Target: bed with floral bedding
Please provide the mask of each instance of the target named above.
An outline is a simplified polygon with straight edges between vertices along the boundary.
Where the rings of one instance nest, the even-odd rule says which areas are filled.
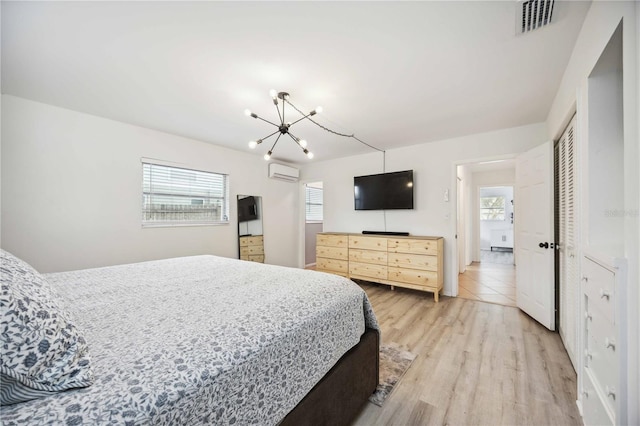
[[[375,316],[364,291],[348,279],[328,274],[210,256],[195,256],[43,275],[39,275],[4,251],[2,261],[2,372],[3,402],[0,415],[3,425],[32,424],[151,424],[155,425],[246,424],[279,424],[353,346],[357,345],[366,329],[378,330]]]

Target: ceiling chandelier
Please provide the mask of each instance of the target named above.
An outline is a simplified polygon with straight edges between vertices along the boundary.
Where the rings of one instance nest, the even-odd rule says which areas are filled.
[[[276,108],[281,124],[277,124],[261,117],[247,109],[245,115],[261,120],[274,126],[278,129],[270,134],[262,138],[255,140],[249,141],[249,148],[254,149],[265,140],[277,134],[277,137],[271,148],[264,156],[264,160],[269,160],[277,143],[282,135],[288,135],[302,150],[309,159],[313,159],[313,153],[307,149],[307,141],[299,138],[291,133],[290,129],[293,125],[322,111],[322,107],[317,107],[316,109],[305,115],[288,100],[289,96],[288,92],[277,92],[271,89],[270,94],[273,100],[273,103]],[[285,104],[289,104],[294,109],[298,112],[304,116],[292,122],[285,122]],[[278,107],[281,102],[282,108]]]

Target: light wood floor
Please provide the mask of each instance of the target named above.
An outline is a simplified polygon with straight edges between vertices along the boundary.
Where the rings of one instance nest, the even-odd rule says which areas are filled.
[[[416,354],[415,361],[381,408],[368,402],[353,425],[360,426],[383,425],[564,425],[582,424],[576,405],[576,375],[557,333],[550,332],[516,308],[460,298],[442,297],[439,303],[434,303],[432,295],[400,288],[392,291],[386,286],[371,284],[361,284],[369,296],[381,327],[383,344],[393,342]]]
[[[515,267],[513,264],[505,264],[482,262],[474,262],[467,267],[464,273],[458,275],[459,289],[459,297],[474,300],[478,300],[510,306],[516,306]]]

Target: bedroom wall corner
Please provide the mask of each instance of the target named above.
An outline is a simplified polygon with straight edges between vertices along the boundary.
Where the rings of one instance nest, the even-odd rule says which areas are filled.
[[[259,157],[186,138],[24,99],[9,95],[2,95],[1,222],[2,247],[27,261],[42,272],[54,272],[189,255],[208,254],[238,258],[237,222],[232,219],[228,225],[157,228],[141,228],[141,157],[154,158],[230,175],[230,218],[236,217],[236,194],[262,195],[263,207],[266,263],[297,267],[298,229],[290,225],[298,220],[297,209],[298,199],[297,186],[267,178],[267,164]]]

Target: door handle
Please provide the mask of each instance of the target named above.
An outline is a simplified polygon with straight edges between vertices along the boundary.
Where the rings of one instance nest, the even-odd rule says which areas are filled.
[[[543,242],[539,243],[539,247],[542,248],[548,249],[549,247],[549,243],[547,242],[541,243]]]

